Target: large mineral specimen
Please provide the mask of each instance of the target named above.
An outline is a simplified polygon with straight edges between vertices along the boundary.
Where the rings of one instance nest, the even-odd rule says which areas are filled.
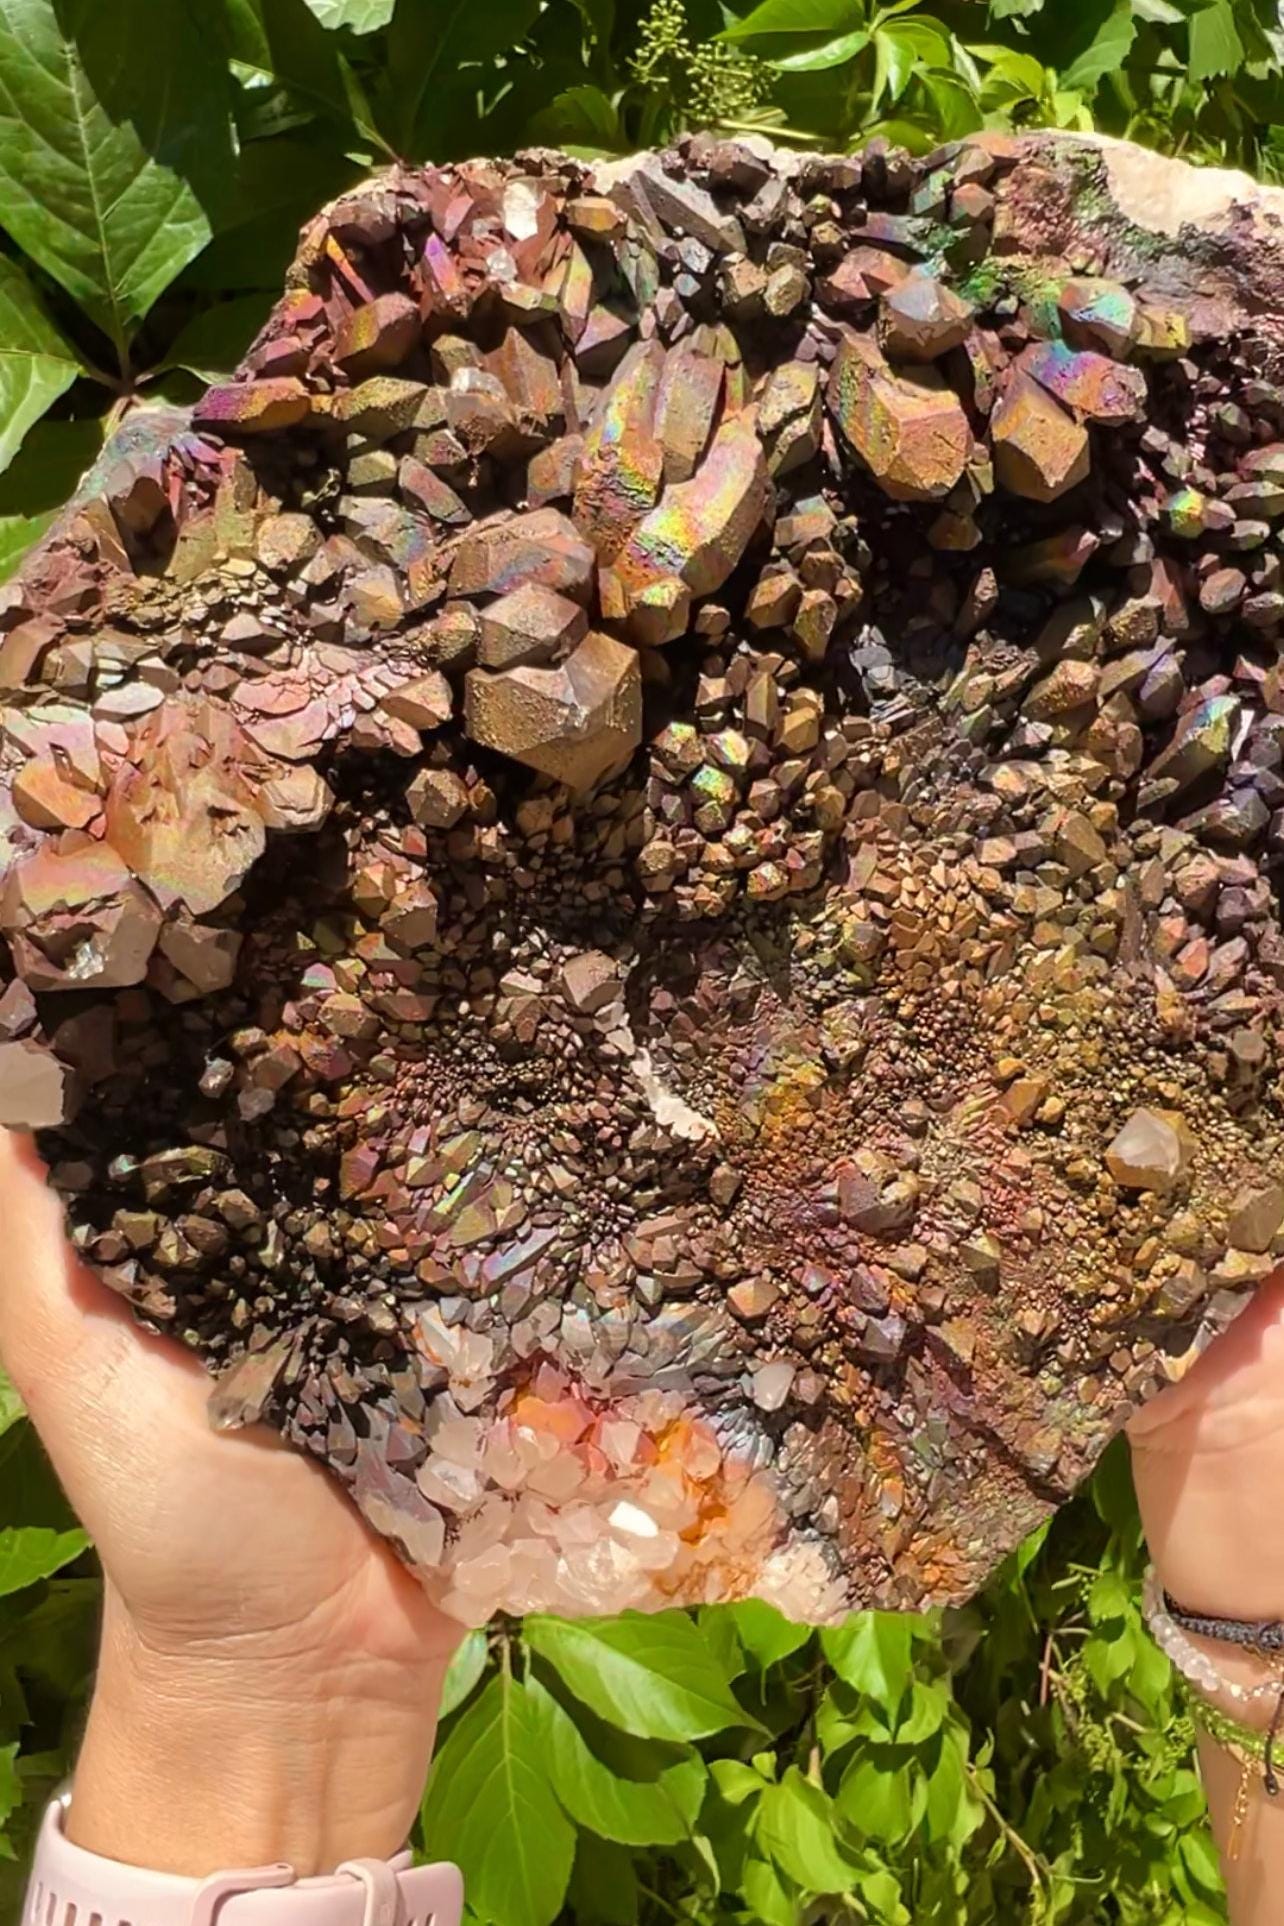
[[[1269,196],[1128,150],[1045,136],[976,138],[916,162],[882,144],[837,160],[707,140],[597,169],[555,154],[380,176],[308,228],[282,301],[235,378],[184,413],[135,414],[0,603],[0,1123],[37,1129],[82,1255],[138,1312],[207,1362],[220,1427],[265,1419],[327,1463],[452,1612],[476,1623],[497,1608],[597,1611],[759,1594],[801,1618],[959,1598],[1080,1480],[1134,1405],[1179,1374],[1284,1254],[1280,1048],[1284,968],[1284,228]]]

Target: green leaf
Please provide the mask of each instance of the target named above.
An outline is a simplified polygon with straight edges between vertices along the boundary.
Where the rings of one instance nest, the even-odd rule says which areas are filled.
[[[611,99],[595,85],[585,84],[561,90],[536,116],[532,124],[533,135],[582,154],[613,154],[627,151],[629,144],[617,107]]]
[[[1194,1879],[1210,1893],[1220,1895],[1223,1890],[1221,1873],[1217,1853],[1206,1832],[1186,1832],[1181,1836],[1179,1848],[1186,1867]]]
[[[984,1820],[984,1808],[966,1774],[967,1754],[966,1743],[957,1731],[946,1731],[937,1764],[928,1781],[924,1828],[928,1841],[948,1841],[957,1851]]]
[[[765,1788],[756,1813],[754,1834],[782,1870],[805,1892],[839,1894],[850,1888],[856,1868],[840,1851],[836,1839],[836,1816],[832,1801],[823,1789],[806,1778],[795,1765],[790,1767],[779,1784]]]
[[[1087,1602],[1090,1617],[1095,1624],[1119,1620],[1127,1615],[1131,1601],[1129,1589],[1120,1575],[1113,1571],[1106,1570],[1098,1573],[1089,1589]]]
[[[75,1706],[86,1695],[92,1674],[102,1587],[96,1578],[54,1578],[38,1586],[0,1600],[0,1702],[4,1716],[10,1716],[15,1674],[36,1684],[46,1697],[54,1696],[68,1706]]]
[[[8,1596],[52,1575],[81,1555],[90,1543],[88,1535],[80,1529],[61,1532],[45,1528],[25,1526],[0,1529],[0,1597]]]
[[[865,10],[860,0],[762,0],[760,4],[742,20],[730,22],[720,37],[731,42],[766,35],[793,34],[820,34],[833,35],[850,33],[865,26]]]
[[[755,1922],[763,1921],[763,1926],[797,1926],[802,1916],[800,1905],[789,1893],[775,1868],[769,1861],[753,1859],[746,1864],[742,1878],[742,1891],[750,1909],[749,1917]]]
[[[701,1608],[695,1616],[702,1636],[714,1655],[717,1666],[728,1683],[737,1680],[746,1671],[746,1655],[738,1634],[732,1607],[712,1605]]]
[[[1047,1540],[1051,1519],[1045,1521],[1026,1536],[1014,1553],[1015,1567],[1018,1575],[1024,1575],[1038,1556]],[[1039,72],[1040,77],[1031,87],[1032,96],[1037,99],[1042,91],[1042,68]],[[1036,62],[1031,61],[1031,66],[1038,66]]]
[[[487,1657],[487,1640],[483,1631],[470,1630],[457,1649],[449,1665],[443,1686],[438,1716],[442,1722],[469,1698],[485,1670]]]
[[[48,1527],[57,1533],[78,1530],[78,1523],[33,1426],[19,1424],[0,1436],[0,1491],[3,1495],[3,1513],[8,1527]],[[3,486],[13,479],[12,473]]]
[[[604,1838],[626,1845],[666,1845],[685,1839],[691,1833],[704,1793],[706,1771],[698,1756],[688,1750],[670,1756],[666,1750],[624,1737],[603,1726],[594,1735],[594,1748],[566,1710],[533,1674],[525,1684],[534,1723],[541,1735],[547,1770],[563,1807],[577,1823]]]
[[[907,1615],[882,1612],[866,1612],[853,1615],[843,1625],[825,1629],[821,1635],[823,1650],[840,1678],[889,1707],[895,1707],[903,1695],[911,1668],[912,1622]]]
[[[764,49],[755,50],[777,70],[786,73],[824,71],[846,63],[855,58],[870,45],[870,34],[864,28],[828,39],[817,45],[782,54],[773,54]]]
[[[608,50],[615,21],[615,0],[572,0],[580,15],[589,40],[596,48]]]
[[[0,1437],[25,1416],[25,1408],[5,1370],[0,1365]],[[0,556],[2,556],[2,537],[0,537]]]
[[[573,1863],[576,1836],[552,1792],[538,1728],[525,1689],[503,1669],[460,1717],[434,1763],[424,1803],[422,1824],[428,1851],[448,1856],[461,1867],[472,1913],[499,1926],[550,1926],[562,1906]]]
[[[459,71],[462,66],[489,61],[521,42],[537,17],[539,0],[443,0],[397,0],[389,32],[387,69],[393,83],[384,125],[394,148],[405,159],[424,159],[436,155],[435,137],[440,129],[442,90],[466,90],[468,84]]]
[[[1246,54],[1237,28],[1234,10],[1227,0],[1214,0],[1214,4],[1200,8],[1189,19],[1189,80],[1196,84],[1218,76],[1237,72]]]
[[[709,1766],[710,1775],[720,1798],[730,1805],[737,1806],[749,1798],[757,1798],[762,1792],[766,1783],[760,1773],[736,1758],[714,1759]]]
[[[885,94],[893,102],[898,101],[919,69],[932,65],[943,66],[950,60],[950,41],[948,32],[933,20],[893,20],[878,28],[873,36],[876,62],[874,97],[876,104]]]
[[[601,1716],[639,1737],[682,1741],[705,1736],[732,1726],[756,1726],[757,1722],[741,1708],[718,1669],[712,1651],[695,1624],[679,1612],[651,1616],[631,1612],[615,1619],[573,1622],[538,1616],[526,1620],[525,1634],[530,1647],[549,1662],[573,1694]]]
[[[183,289],[203,288],[221,295],[248,289],[263,289],[278,299],[285,272],[295,251],[298,227],[321,203],[341,193],[357,179],[361,170],[314,130],[307,136],[280,136],[251,142],[242,153],[237,203],[228,224],[185,271],[179,284]]]
[[[1070,64],[1058,73],[1061,90],[1091,93],[1104,76],[1121,68],[1136,36],[1137,30],[1129,0],[1118,0],[1111,11],[1107,14],[1090,41]]]
[[[917,1819],[909,1769],[905,1766],[892,1766],[866,1755],[858,1755],[845,1773],[836,1796],[836,1807],[864,1837],[881,1841],[899,1841],[907,1836]]]
[[[925,71],[921,77],[923,86],[935,105],[941,137],[946,140],[955,140],[982,127],[982,116],[972,88],[952,73]]]
[[[76,379],[81,370],[80,359],[44,311],[18,263],[0,255],[0,473],[11,463],[29,429]]]
[[[109,0],[0,0],[0,221],[22,249],[72,294],[123,355],[133,331],[164,289],[203,246],[229,202],[234,174],[231,122],[222,71],[185,0]]]
[[[1139,1517],[1126,1439],[1121,1435],[1114,1439],[1102,1456],[1090,1483],[1090,1491],[1094,1507],[1101,1519],[1122,1537],[1133,1538],[1139,1534]]]
[[[812,1635],[813,1627],[788,1621],[776,1608],[760,1600],[748,1599],[727,1608],[744,1650],[760,1667],[768,1667],[802,1648]]]
[[[250,346],[273,306],[273,296],[264,291],[242,295],[211,305],[193,317],[170,345],[159,368],[182,367],[210,382],[221,379],[232,371]]]
[[[357,34],[371,33],[387,25],[392,15],[394,0],[306,0],[310,9],[326,30],[347,29]]]
[[[16,1742],[0,1749],[0,1830],[2,1830],[22,1801],[23,1789],[16,1765],[18,1746]]]
[[[575,1918],[596,1926],[635,1926],[638,1919],[639,1891],[634,1859],[628,1851],[590,1834],[582,1834],[577,1843],[575,1860],[568,1896],[568,1908]]]
[[[939,1730],[952,1704],[951,1695],[947,1685],[939,1681],[925,1682],[916,1678],[910,1680],[908,1704],[904,1715],[896,1725],[894,1735],[899,1745],[918,1745]]]
[[[351,65],[305,0],[219,0],[224,34],[230,58],[250,74],[279,85],[312,110],[344,128],[354,128],[362,138],[385,153],[390,151],[375,127],[369,104]]]

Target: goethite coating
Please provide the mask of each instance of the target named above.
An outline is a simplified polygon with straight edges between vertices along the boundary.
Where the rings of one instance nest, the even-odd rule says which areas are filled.
[[[707,140],[596,170],[553,154],[381,177],[308,228],[284,297],[236,377],[186,415],[139,414],[125,424],[57,527],[0,600],[0,1122],[37,1129],[81,1252],[151,1325],[179,1336],[216,1372],[215,1422],[267,1420],[330,1466],[451,1611],[476,1623],[498,1608],[588,1612],[760,1594],[799,1619],[961,1598],[1082,1477],[1132,1407],[1190,1362],[1284,1251],[1279,1047],[1284,960],[1275,883],[1284,851],[1284,252],[1268,195],[1132,151],[1043,136],[976,139],[916,163],[886,147],[830,160]]]

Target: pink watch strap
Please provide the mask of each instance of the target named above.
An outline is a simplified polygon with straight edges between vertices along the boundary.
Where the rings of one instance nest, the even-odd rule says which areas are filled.
[[[62,1821],[71,1795],[64,1794],[49,1804],[40,1830],[21,1926],[460,1926],[463,1900],[462,1878],[456,1867],[443,1863],[414,1868],[408,1851],[390,1860],[346,1861],[332,1876],[298,1879],[286,1864],[223,1872],[199,1881],[130,1867],[85,1851],[66,1838]]]

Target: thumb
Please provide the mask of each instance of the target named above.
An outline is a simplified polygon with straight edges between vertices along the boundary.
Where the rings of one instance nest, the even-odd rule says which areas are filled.
[[[93,1473],[105,1454],[127,1456],[133,1439],[146,1439],[154,1415],[163,1408],[165,1427],[190,1426],[207,1435],[205,1374],[176,1345],[143,1332],[122,1302],[76,1257],[66,1239],[61,1204],[47,1183],[45,1169],[30,1137],[0,1131],[0,1355],[78,1511],[92,1510],[102,1479]]]

